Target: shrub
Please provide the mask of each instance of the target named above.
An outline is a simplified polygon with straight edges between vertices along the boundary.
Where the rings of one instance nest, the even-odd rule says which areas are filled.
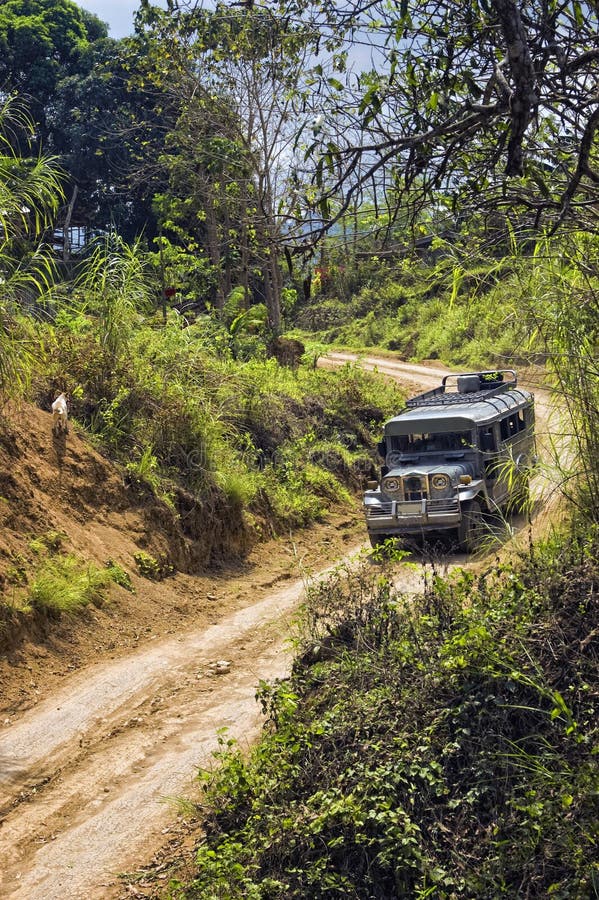
[[[135,592],[129,573],[121,566],[117,563],[110,559],[106,564],[106,569],[112,581],[127,590],[133,593]]]
[[[457,571],[447,580],[432,573],[422,598],[403,598],[394,590],[392,572],[372,565],[338,571],[308,593],[292,679],[261,687],[259,694],[269,723],[262,740],[248,760],[234,742],[222,740],[217,770],[201,775],[210,808],[194,880],[173,895],[188,898],[219,896],[268,898],[369,897],[495,898],[502,896],[585,898],[597,891],[599,869],[592,795],[596,787],[596,668],[599,657],[598,533],[573,530],[567,539],[533,551],[529,558],[476,575]]]
[[[92,563],[85,563],[72,555],[56,556],[45,560],[37,571],[28,588],[28,602],[33,608],[55,612],[71,614],[91,603],[99,607],[105,602],[111,580],[109,572],[100,569]]]
[[[133,557],[139,572],[142,576],[149,579],[158,581],[162,580],[173,572],[173,568],[169,563],[164,560],[159,560],[144,551],[138,551]]]

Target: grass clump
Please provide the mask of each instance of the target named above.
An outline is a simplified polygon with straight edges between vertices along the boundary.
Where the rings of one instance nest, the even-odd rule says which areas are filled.
[[[34,609],[49,611],[56,613],[72,614],[91,603],[100,607],[106,600],[112,579],[109,571],[98,567],[91,563],[85,563],[72,555],[54,557],[46,559],[38,569],[28,587],[27,604]]]
[[[28,546],[35,554],[44,554],[48,553],[53,554],[58,553],[62,546],[67,536],[62,532],[50,530],[31,540]]]
[[[21,641],[22,633],[41,623],[44,632],[50,628],[52,623],[64,616],[73,618],[89,606],[101,607],[109,600],[111,584],[118,584],[130,591],[134,591],[129,574],[120,566],[111,560],[102,568],[73,554],[61,554],[59,550],[66,536],[59,532],[50,531],[30,542],[29,546],[36,557],[33,561],[17,554],[13,556],[14,564],[6,572],[4,590],[0,599],[0,650],[13,645],[13,641]]]
[[[197,851],[197,870],[191,883],[171,885],[172,898],[436,897],[441,898],[555,897],[581,900],[598,895],[599,855],[596,821],[598,722],[597,713],[599,534],[574,532],[568,541],[538,549],[514,565],[501,565],[478,576],[460,571],[444,580],[433,573],[421,598],[404,598],[395,591],[390,571],[371,566],[337,572],[309,593],[296,663],[290,680],[261,687],[260,698],[269,721],[264,737],[249,759],[223,735],[217,771],[203,774],[208,809],[206,835]]]
[[[133,593],[135,592],[130,575],[123,567],[111,559],[109,559],[106,564],[106,569],[112,581],[126,590]]]

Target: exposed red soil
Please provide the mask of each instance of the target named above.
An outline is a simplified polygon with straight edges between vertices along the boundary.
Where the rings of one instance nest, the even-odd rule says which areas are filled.
[[[257,545],[245,557],[233,547],[233,562],[208,566],[200,574],[175,573],[158,582],[140,576],[133,556],[141,550],[159,560],[177,563],[194,557],[193,540],[183,534],[171,509],[128,484],[123,472],[95,450],[72,426],[67,437],[52,435],[51,415],[28,404],[6,408],[0,438],[0,586],[8,599],[24,595],[24,572],[33,570],[40,559],[29,543],[54,531],[62,536],[60,550],[103,566],[111,559],[130,574],[135,593],[114,585],[109,602],[101,608],[91,606],[73,618],[15,611],[0,623],[0,711],[9,716],[32,705],[70,672],[105,658],[116,658],[147,640],[205,625],[261,596],[279,582],[297,575],[301,565],[309,570],[342,553],[362,532],[361,517],[351,508],[334,512],[324,524]],[[205,552],[205,542],[199,530],[197,558]]]

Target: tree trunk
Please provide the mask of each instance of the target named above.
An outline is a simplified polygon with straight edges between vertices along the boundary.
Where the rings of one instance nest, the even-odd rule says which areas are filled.
[[[220,243],[218,233],[218,226],[214,204],[214,198],[210,195],[206,204],[206,226],[208,242],[208,250],[210,261],[215,271],[216,282],[215,295],[217,308],[220,310],[224,309],[225,298],[221,260]]]
[[[223,228],[225,237],[226,247],[229,246],[231,226],[228,197],[227,199],[224,178],[222,178],[220,187],[221,197],[221,206],[223,210]],[[231,267],[231,254],[227,253],[224,263],[223,280],[223,289],[225,300],[231,294],[233,283]]]
[[[507,47],[509,65],[515,86],[510,97],[511,129],[507,152],[506,176],[522,176],[524,171],[523,162],[523,143],[524,135],[532,119],[538,104],[536,76],[528,45],[528,36],[521,17],[517,3],[512,0],[493,0],[493,5],[500,22]]]
[[[73,193],[66,212],[63,228],[63,260],[66,264],[70,258],[71,241],[70,240],[70,225],[78,192],[78,187],[76,183],[73,189]]]

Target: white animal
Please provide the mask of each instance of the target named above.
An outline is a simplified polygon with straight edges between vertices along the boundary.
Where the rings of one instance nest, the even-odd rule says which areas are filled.
[[[52,428],[53,433],[57,435],[61,432],[68,433],[68,414],[67,399],[65,394],[61,393],[54,401],[52,404],[52,417],[53,421]]]

